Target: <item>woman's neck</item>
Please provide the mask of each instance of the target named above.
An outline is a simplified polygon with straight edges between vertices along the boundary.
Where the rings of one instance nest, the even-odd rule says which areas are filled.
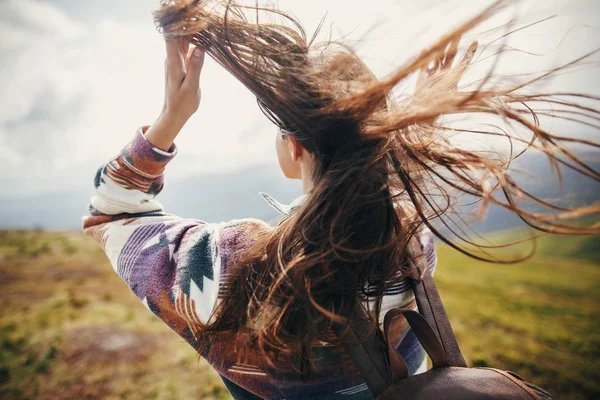
[[[302,190],[304,194],[306,194],[310,192],[313,188],[314,187],[314,183],[312,177],[312,173],[313,171],[312,166],[307,165],[303,162],[301,165],[301,172]]]

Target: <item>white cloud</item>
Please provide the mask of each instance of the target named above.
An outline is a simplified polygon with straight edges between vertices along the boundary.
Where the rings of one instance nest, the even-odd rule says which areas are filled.
[[[138,126],[153,123],[162,105],[164,45],[152,22],[127,24],[104,20],[92,25],[82,25],[69,19],[64,12],[48,4],[31,1],[10,0],[1,4],[0,32],[12,32],[0,49],[3,62],[0,67],[3,88],[0,99],[0,178],[16,181],[27,180],[21,191],[40,191],[34,185],[41,184],[44,189],[65,187],[82,175],[93,176],[93,168],[119,150],[132,136]],[[233,79],[209,60],[205,69],[203,83],[204,99],[201,111],[192,119],[178,140],[182,161],[173,164],[188,173],[226,169],[238,169],[249,164],[263,163],[273,135],[266,136],[263,131],[271,129],[255,106],[255,100]]]
[[[0,20],[3,40],[0,43],[0,50],[4,51],[9,50],[14,50],[28,45],[33,41],[52,38],[50,39],[60,38],[67,39],[76,37],[80,35],[84,29],[81,25],[71,20],[62,12],[52,5],[32,0],[6,0],[0,4]]]
[[[117,152],[130,138],[139,125],[152,123],[161,109],[163,84],[163,43],[150,18],[145,22],[124,22],[116,18],[86,19],[85,23],[74,20],[59,8],[51,4],[32,0],[3,0],[0,6],[0,180],[14,182],[14,192],[39,192],[53,187],[58,190],[72,184],[89,181],[95,166]],[[277,164],[273,150],[274,130],[256,107],[254,99],[242,86],[209,59],[202,77],[203,99],[201,107],[177,140],[181,154],[171,167],[172,175],[194,174],[226,169],[233,170],[260,163]],[[317,25],[325,10],[329,9],[328,20],[337,22],[332,32],[334,38],[352,31],[345,39],[355,44],[379,76],[386,74],[475,10],[471,8],[472,2],[446,2],[430,1],[414,3],[382,0],[367,7],[349,7],[347,1],[329,0],[316,4],[300,0],[278,2],[282,8],[292,10],[307,27],[309,34]],[[541,50],[550,56],[550,62],[560,61],[552,51],[570,26],[578,26],[560,47],[561,57],[580,54],[582,49],[598,46],[597,28],[588,28],[599,14],[595,1],[579,1],[580,7],[559,7],[566,17],[527,34],[518,42],[520,48]],[[598,68],[590,69],[585,78],[563,78],[563,84],[577,90],[598,90]],[[524,64],[506,56],[506,70],[541,69],[548,67],[548,58]],[[530,3],[521,9],[530,20],[535,19]],[[114,3],[115,13],[121,7]],[[540,17],[549,14],[537,11]],[[323,34],[330,33],[326,25]]]

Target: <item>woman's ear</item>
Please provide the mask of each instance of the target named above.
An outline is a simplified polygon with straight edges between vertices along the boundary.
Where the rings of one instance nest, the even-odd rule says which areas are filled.
[[[298,140],[290,136],[288,136],[289,150],[291,155],[291,159],[295,162],[299,161],[301,158],[303,154],[304,149]]]

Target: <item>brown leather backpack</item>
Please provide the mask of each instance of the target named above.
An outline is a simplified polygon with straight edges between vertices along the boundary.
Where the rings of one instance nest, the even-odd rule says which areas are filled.
[[[543,390],[525,381],[515,373],[489,368],[468,368],[459,347],[429,270],[425,269],[418,278],[409,278],[414,291],[419,312],[400,308],[391,310],[385,315],[383,334],[378,330],[373,330],[373,323],[361,306],[349,313],[348,324],[334,326],[334,330],[376,399],[380,400],[401,399],[426,400],[437,399],[459,400],[470,399],[474,400],[505,399],[552,399],[551,395]],[[391,322],[400,315],[404,316],[431,359],[433,368],[425,373],[409,376],[406,363],[395,349],[385,343],[393,343],[388,333]]]

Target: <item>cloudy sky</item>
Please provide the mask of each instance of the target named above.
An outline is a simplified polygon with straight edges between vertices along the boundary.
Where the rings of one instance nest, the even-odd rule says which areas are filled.
[[[117,152],[130,138],[138,126],[152,123],[158,115],[162,104],[164,45],[153,24],[151,10],[157,5],[155,0],[107,0],[103,1],[59,0],[0,0],[0,170],[1,198],[63,191],[88,185],[98,165]],[[418,52],[442,33],[490,2],[470,0],[439,1],[395,0],[375,0],[360,3],[343,0],[279,0],[279,7],[294,12],[311,33],[325,12],[333,27],[324,29],[335,38],[344,35],[359,51],[378,75],[382,76]],[[203,98],[201,107],[177,140],[181,155],[170,167],[170,175],[179,177],[242,169],[255,165],[267,164],[277,168],[273,148],[274,130],[258,110],[253,99],[242,86],[209,60],[202,77]],[[600,3],[594,0],[548,1],[542,10],[532,1],[525,1],[518,8],[522,21],[527,22],[557,13],[560,17],[530,30],[524,35],[516,36],[512,44],[524,50],[542,53],[544,57],[532,56],[527,61],[511,56],[506,58],[503,67],[506,72],[547,69],[569,58],[599,46]],[[599,67],[593,65],[575,76],[569,75],[553,85],[600,94]]]

